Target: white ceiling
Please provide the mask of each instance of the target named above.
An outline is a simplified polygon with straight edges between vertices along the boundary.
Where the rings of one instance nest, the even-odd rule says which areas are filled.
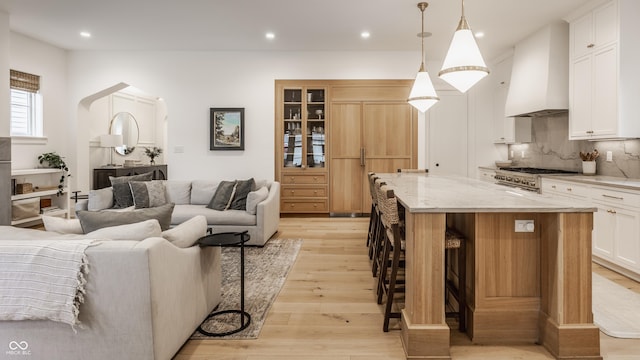
[[[157,0],[0,0],[0,9],[10,14],[10,26],[12,30],[68,50],[201,50],[274,51],[386,51],[420,51],[420,39],[416,36],[420,31],[421,17],[416,0]],[[519,40],[549,22],[558,20],[589,0],[466,0],[465,4],[466,16],[472,29],[487,34],[477,41],[487,62],[504,53]],[[431,0],[425,14],[425,30],[434,34],[425,40],[427,60],[442,59],[461,15],[461,4],[459,0]],[[80,38],[79,31],[89,31],[93,36],[89,39]],[[370,31],[371,37],[365,40],[359,37],[362,31]],[[268,30],[276,34],[275,40],[264,39]]]

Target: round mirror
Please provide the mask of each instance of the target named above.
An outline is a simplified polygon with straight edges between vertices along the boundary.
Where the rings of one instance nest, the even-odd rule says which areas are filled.
[[[110,134],[118,135],[122,135],[123,141],[123,145],[114,148],[117,153],[121,155],[127,155],[133,152],[138,143],[139,137],[139,129],[138,124],[134,116],[128,112],[120,112],[115,114],[111,121],[110,128]]]

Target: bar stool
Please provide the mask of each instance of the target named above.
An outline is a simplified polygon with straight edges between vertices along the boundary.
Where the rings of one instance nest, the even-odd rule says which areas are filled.
[[[380,187],[386,185],[386,183],[380,179],[374,179],[374,191],[376,198],[376,205],[378,221],[376,223],[376,228],[370,250],[370,257],[372,260],[372,274],[374,277],[378,275],[381,263],[385,260],[382,257],[382,252],[385,236],[384,224],[383,226],[382,218],[384,210],[381,204],[384,198],[380,191]]]
[[[404,292],[404,279],[398,275],[404,267],[404,237],[400,226],[401,222],[400,215],[397,204],[397,200],[393,191],[385,185],[375,188],[379,195],[378,205],[381,209],[381,216],[383,227],[382,231],[383,243],[377,287],[377,301],[380,305],[386,294],[386,299],[384,316],[383,331],[388,333],[389,327],[389,322],[391,318],[400,318],[401,314],[400,311],[393,311],[394,298],[395,294]]]
[[[378,205],[380,209],[382,222],[384,227],[383,232],[384,246],[380,256],[377,289],[377,301],[380,305],[386,294],[385,314],[384,318],[383,331],[387,332],[390,318],[400,318],[400,312],[392,311],[395,294],[405,292],[404,279],[399,275],[404,266],[405,235],[403,229],[403,208],[397,206],[397,200],[393,191],[384,185],[375,188],[378,194]],[[458,318],[460,331],[466,331],[466,242],[464,236],[454,229],[447,227],[445,234],[445,276],[445,304],[449,303],[449,296],[453,296],[458,303],[458,312],[446,312],[446,316],[450,317],[454,316]],[[447,279],[448,260],[454,250],[457,250],[457,259],[458,281],[457,285],[452,281]]]
[[[372,259],[373,253],[373,247],[372,245],[379,229],[379,212],[377,206],[377,197],[375,193],[374,183],[377,178],[373,172],[369,172],[367,176],[368,178],[371,200],[370,221],[369,225],[367,241],[367,245],[369,249],[369,258]]]

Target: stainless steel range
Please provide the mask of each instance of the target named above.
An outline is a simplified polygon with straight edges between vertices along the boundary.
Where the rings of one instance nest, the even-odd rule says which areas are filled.
[[[496,170],[496,174],[494,177],[498,184],[519,188],[526,190],[541,193],[541,186],[540,175],[545,174],[576,174],[579,172],[565,170],[522,167],[509,167],[507,168],[500,168]]]

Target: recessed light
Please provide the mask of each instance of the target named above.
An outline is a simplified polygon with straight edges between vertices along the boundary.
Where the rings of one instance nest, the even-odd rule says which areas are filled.
[[[91,33],[90,33],[86,31],[81,31],[80,34],[81,37],[85,38],[89,38],[91,37]]]
[[[485,33],[483,32],[477,32],[473,35],[477,38],[483,38],[485,35]]]
[[[364,31],[361,33],[361,37],[365,39],[370,37],[370,33],[366,31]]]
[[[271,32],[269,32],[265,34],[265,37],[268,39],[273,39],[275,38],[275,34]]]

